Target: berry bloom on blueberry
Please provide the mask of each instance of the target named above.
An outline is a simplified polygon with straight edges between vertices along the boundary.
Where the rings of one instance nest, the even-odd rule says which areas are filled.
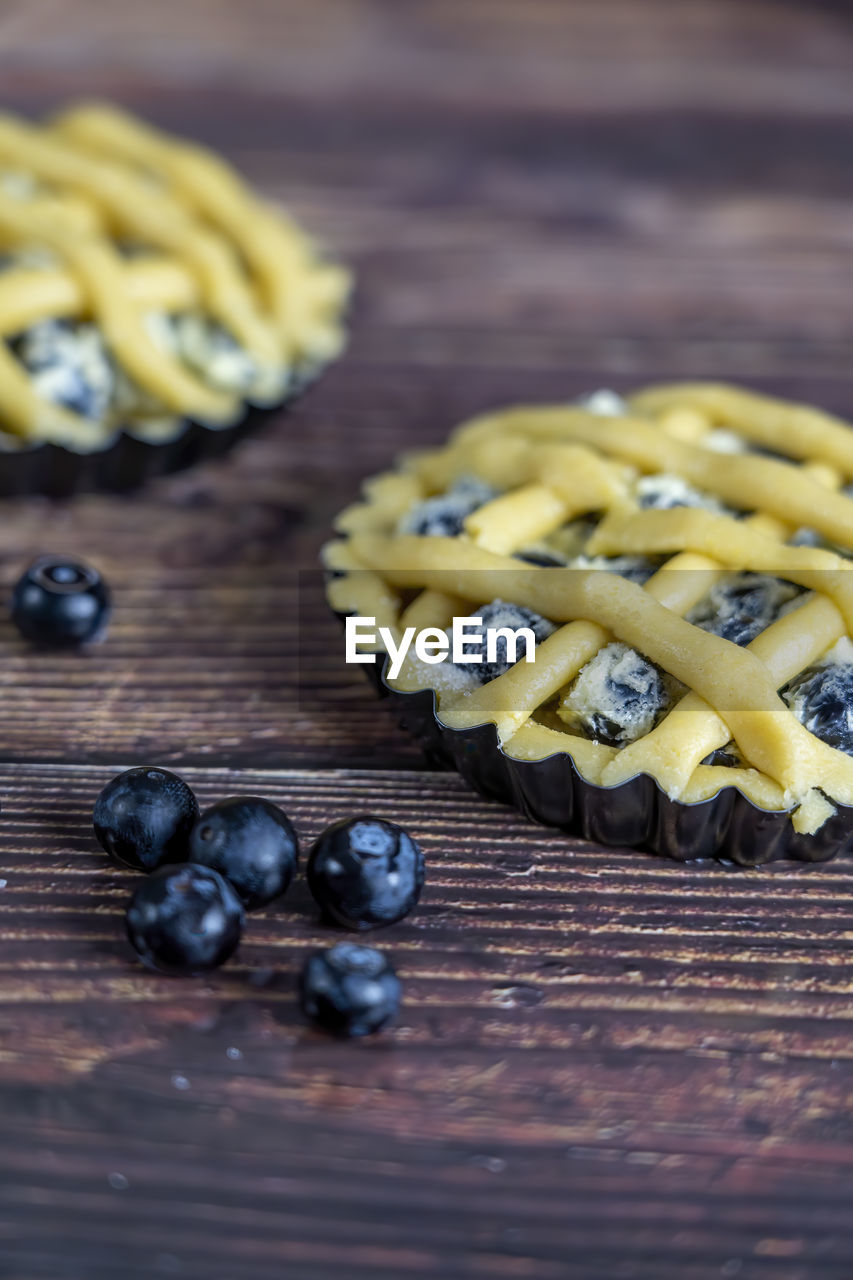
[[[12,621],[24,638],[39,646],[59,648],[72,648],[101,639],[105,633],[111,610],[109,589],[99,573],[92,567],[62,556],[45,555],[33,562],[17,582],[13,591],[11,609]]]
[[[295,873],[298,861],[298,842],[295,830],[284,812],[276,805],[260,797],[239,796],[226,799],[206,810],[196,822],[190,835],[189,856],[193,862],[211,867],[225,877],[234,888],[247,910],[262,907],[286,892]]]
[[[151,871],[162,863],[186,860],[190,833],[198,813],[197,801],[191,789],[180,777],[162,768],[144,766],[131,769],[115,777],[101,792],[94,807],[94,825],[96,837],[103,848],[119,864],[141,871]]]
[[[334,1034],[345,1037],[359,1037],[378,1031],[397,1014],[400,1002],[401,984],[389,960],[377,950],[352,943],[340,943],[327,950],[314,952],[306,961],[300,979],[300,1000],[303,1013],[315,1024]]]
[[[348,929],[363,930],[395,923],[408,915],[418,900],[424,881],[425,871],[423,854],[415,841],[399,826],[375,817],[365,816],[335,823],[323,832],[312,848],[307,867],[308,884],[314,899],[329,918]]]
[[[169,974],[199,974],[218,967],[232,955],[240,941],[243,923],[243,908],[233,889],[218,873],[208,868],[186,863],[162,867],[146,879],[132,897],[126,913],[126,924],[129,941],[145,965],[153,970]]]

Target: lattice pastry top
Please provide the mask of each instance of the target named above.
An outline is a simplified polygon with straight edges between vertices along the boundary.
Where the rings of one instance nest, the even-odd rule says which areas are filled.
[[[25,441],[51,440],[77,448],[97,447],[121,424],[158,439],[183,417],[213,425],[237,420],[244,401],[261,404],[281,401],[290,385],[336,354],[342,343],[341,313],[350,287],[346,272],[320,259],[312,242],[285,215],[256,196],[224,161],[200,147],[170,137],[109,106],[78,107],[42,126],[0,115],[0,338],[0,431]]]
[[[680,385],[649,388],[624,400],[602,392],[577,406],[521,407],[475,419],[459,428],[445,448],[408,456],[393,470],[367,482],[364,501],[344,511],[336,525],[343,536],[326,547],[330,603],[340,612],[374,617],[398,636],[406,626],[447,628],[454,617],[480,615],[485,623],[533,627],[537,642],[534,662],[508,663],[506,650],[479,667],[425,664],[409,654],[394,684],[401,690],[436,688],[442,722],[456,729],[494,722],[505,753],[525,761],[567,751],[588,783],[610,786],[650,773],[675,801],[700,801],[733,784],[762,809],[790,809],[796,830],[814,833],[839,804],[853,805],[853,504],[844,487],[853,480],[853,429],[826,413],[720,385]]]

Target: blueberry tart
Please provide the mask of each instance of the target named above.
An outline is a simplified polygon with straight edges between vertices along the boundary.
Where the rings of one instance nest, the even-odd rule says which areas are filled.
[[[720,384],[684,384],[644,389],[626,398],[603,392],[565,406],[516,408],[483,416],[460,427],[445,447],[412,455],[366,484],[363,501],[343,512],[325,552],[330,604],[341,617],[355,622],[358,659],[402,708],[404,723],[485,793],[517,804],[532,817],[590,838],[649,849],[682,859],[714,856],[749,865],[781,857],[821,860],[853,845],[853,429],[825,412]],[[465,655],[456,642],[460,624],[469,643]],[[492,631],[490,649],[477,627]]]
[[[224,450],[268,410],[280,407],[341,350],[349,278],[341,268],[323,260],[314,244],[286,215],[254,193],[221,158],[192,143],[173,138],[108,105],[77,106],[42,125],[0,114],[0,452],[0,494],[31,491],[72,492],[78,488],[129,488],[147,478]]]

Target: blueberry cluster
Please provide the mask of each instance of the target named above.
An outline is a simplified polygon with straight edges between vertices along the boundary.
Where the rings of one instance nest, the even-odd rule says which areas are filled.
[[[142,766],[116,776],[98,796],[93,815],[95,834],[102,847],[117,864],[149,873],[126,909],[128,940],[144,964],[160,973],[196,975],[225,963],[240,943],[246,912],[263,907],[284,895],[294,879],[299,859],[298,835],[286,814],[269,800],[255,796],[236,796],[220,801],[201,813],[195,796],[185,781],[165,768]],[[400,826],[373,816],[360,816],[330,825],[313,844],[307,863],[308,887],[326,919],[340,927],[360,932],[398,922],[416,906],[424,881],[424,859],[420,847]],[[371,948],[343,943],[308,957],[299,981],[300,999],[306,1017],[338,1035],[359,1036],[379,1029],[395,1015],[399,1006],[400,984],[389,959]]]

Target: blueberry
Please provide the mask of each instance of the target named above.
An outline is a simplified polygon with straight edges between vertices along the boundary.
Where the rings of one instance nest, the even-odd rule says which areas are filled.
[[[162,768],[142,766],[130,769],[114,778],[101,792],[94,807],[94,826],[97,839],[106,852],[118,863],[141,871],[150,871],[165,862],[177,862],[186,860],[191,830],[198,815],[198,805],[192,790],[180,777]]]
[[[161,867],[145,880],[133,896],[127,909],[126,922],[128,938],[142,961],[147,967],[163,973],[192,975],[216,968],[230,957],[239,943],[243,924],[243,908],[233,888],[213,869],[188,863]]]
[[[210,808],[196,821],[190,836],[189,855],[192,862],[212,867],[228,880],[248,911],[263,906],[287,891],[296,869],[298,860],[298,843],[295,830],[284,812],[276,805],[262,798],[251,796],[239,796],[223,800]]]
[[[465,519],[475,510],[496,496],[496,491],[484,482],[474,477],[462,477],[445,493],[425,500],[415,505],[400,522],[399,533],[421,536],[437,536],[454,537],[462,532]]]
[[[43,555],[32,563],[14,587],[11,608],[12,620],[24,638],[38,645],[53,647],[75,647],[98,640],[105,634],[111,610],[109,589],[97,571],[88,565],[57,555]]]
[[[496,636],[494,649],[495,661],[487,661],[487,632],[502,629],[517,631],[523,627],[531,630],[537,644],[553,633],[553,624],[529,609],[499,600],[495,600],[477,608],[471,616],[481,618],[481,624],[476,627],[472,624],[466,626],[466,632],[471,638],[464,642],[464,652],[471,657],[479,655],[482,660],[472,663],[458,664],[484,684],[505,673],[514,663],[509,661],[508,642],[506,636]],[[526,650],[523,636],[516,645],[516,661],[525,659]]]
[[[795,715],[807,729],[829,745],[853,756],[853,662],[838,662],[808,669],[788,685],[782,695]]]
[[[307,959],[300,977],[300,1001],[303,1012],[313,1022],[338,1036],[359,1037],[378,1031],[397,1014],[400,1002],[401,984],[389,960],[377,950],[352,943],[340,943],[324,951],[317,951]]]
[[[420,895],[425,873],[423,854],[415,841],[399,826],[372,816],[363,816],[335,823],[323,832],[312,848],[307,865],[308,886],[315,900],[327,916],[342,926],[355,930],[365,930],[399,921],[413,909]]]

